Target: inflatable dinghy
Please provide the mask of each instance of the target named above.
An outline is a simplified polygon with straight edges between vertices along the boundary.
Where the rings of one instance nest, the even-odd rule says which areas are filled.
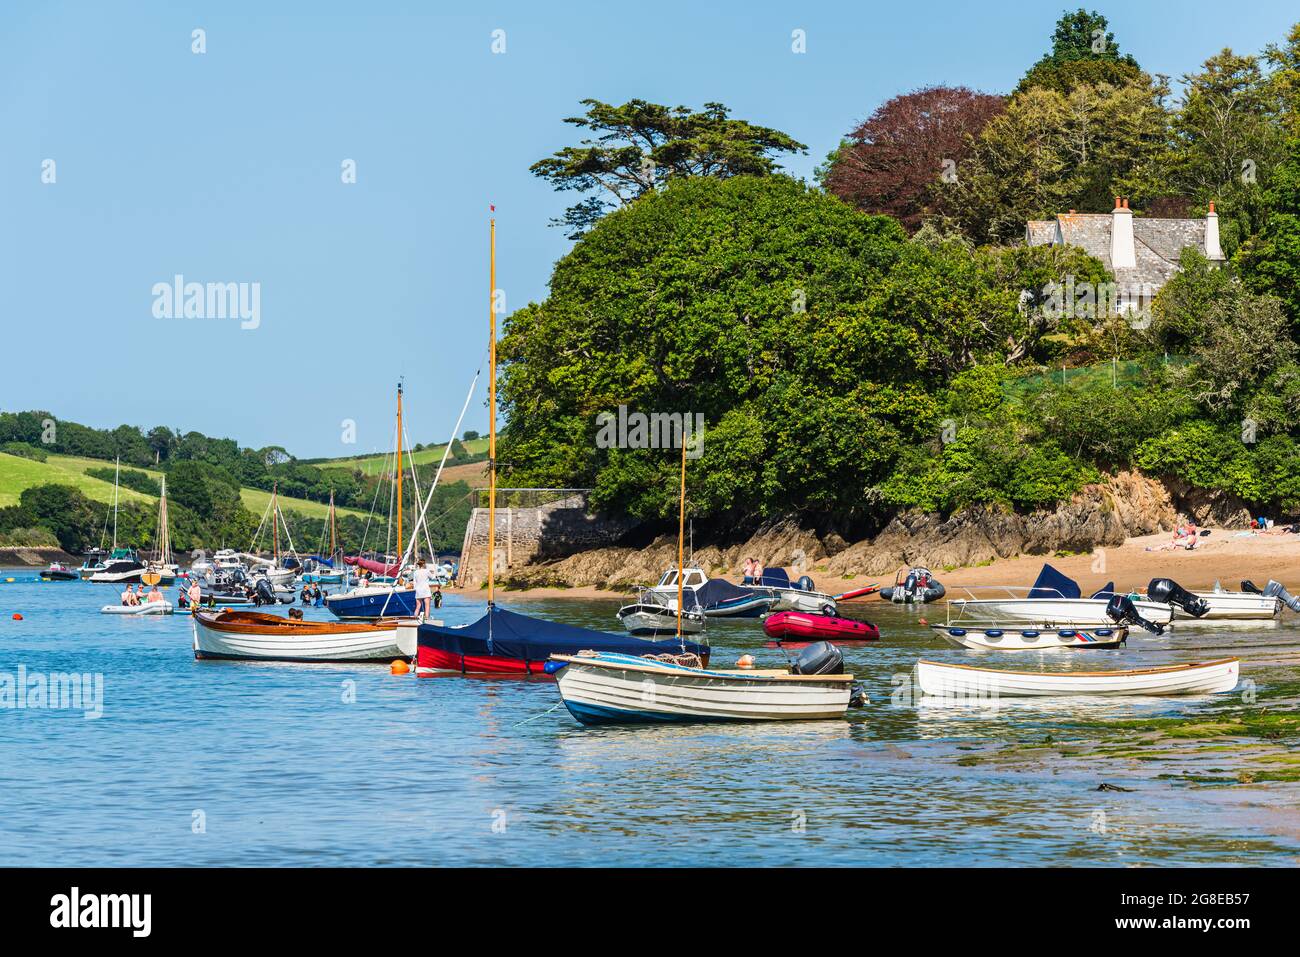
[[[174,613],[174,607],[170,602],[164,601],[157,602],[144,602],[138,605],[109,605],[101,608],[101,613],[106,614],[144,616],[142,615],[166,615]]]
[[[871,623],[831,616],[790,611],[771,614],[763,622],[764,631],[773,641],[769,645],[781,644],[785,645],[798,644],[820,641],[841,642],[874,641],[880,638],[878,627]]]
[[[894,585],[880,589],[881,598],[888,601],[907,604],[932,602],[941,599],[945,593],[944,587],[927,568],[919,566],[910,569],[900,570]]]

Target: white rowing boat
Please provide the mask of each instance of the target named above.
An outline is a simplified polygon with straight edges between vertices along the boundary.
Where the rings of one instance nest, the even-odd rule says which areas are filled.
[[[937,636],[959,646],[975,649],[994,650],[1039,650],[1055,648],[1113,648],[1125,642],[1128,635],[1128,627],[1118,626],[1093,628],[1080,626],[1058,627],[1048,626],[1030,627],[1023,624],[983,625],[964,623],[944,623],[929,626]]]
[[[414,656],[417,620],[413,619],[383,619],[372,622],[307,621],[254,612],[219,610],[197,612],[193,617],[193,649],[196,658],[309,662],[390,661]]]
[[[173,614],[174,610],[172,603],[165,601],[143,602],[137,605],[108,605],[101,608],[101,614],[137,616],[164,615]]]
[[[1210,662],[1118,671],[1072,671],[1042,672],[1002,670],[919,660],[915,668],[917,684],[923,694],[941,697],[978,698],[1093,695],[1108,696],[1152,696],[1219,693],[1231,691],[1237,686],[1239,675],[1239,658],[1229,658]]]
[[[558,665],[557,681],[561,698],[573,717],[583,724],[730,721],[811,720],[843,718],[852,696],[852,674],[792,674],[783,670],[709,670],[630,655],[594,652],[577,655],[552,655],[548,670]]]

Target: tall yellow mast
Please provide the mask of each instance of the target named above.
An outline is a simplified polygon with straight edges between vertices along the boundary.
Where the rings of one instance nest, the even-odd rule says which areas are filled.
[[[396,459],[397,525],[397,554],[400,556],[404,554],[403,543],[403,497],[402,446],[403,442],[402,419],[402,385],[400,381],[397,392],[397,446]]]
[[[496,460],[495,455],[496,429],[496,376],[495,263],[495,217],[490,219],[490,272],[489,317],[490,338],[489,343],[489,540],[488,567],[488,594],[487,599],[489,607],[493,606],[494,597]]]
[[[683,583],[684,573],[684,528],[686,476],[686,442],[684,428],[681,437],[682,450],[681,465],[681,477],[679,511],[678,572],[677,582],[678,586],[677,619],[677,638],[682,639],[682,624],[684,589]]]

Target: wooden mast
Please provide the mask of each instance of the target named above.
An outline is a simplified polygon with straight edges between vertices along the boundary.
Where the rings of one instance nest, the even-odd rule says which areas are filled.
[[[336,537],[335,514],[334,494],[331,488],[330,499],[329,519],[330,527],[330,557],[332,561],[336,551]]]
[[[397,450],[396,454],[397,512],[397,548],[396,552],[399,558],[404,554],[403,537],[403,495],[402,450],[403,435],[402,426],[402,384],[399,379],[397,394]]]
[[[495,268],[495,217],[490,219],[490,273],[489,318],[490,337],[489,342],[489,532],[488,567],[488,593],[487,602],[490,610],[494,600],[496,470],[495,446],[496,440],[496,371]]]
[[[278,500],[278,481],[273,486],[272,512],[273,532],[273,561],[278,567],[279,559],[279,540],[278,535],[279,523]]]
[[[677,584],[678,588],[677,626],[676,635],[678,639],[682,639],[682,623],[684,592],[683,578],[684,574],[684,560],[683,555],[684,543],[686,471],[686,442],[684,429],[681,435],[682,452],[681,463],[681,476],[679,510],[678,572]]]

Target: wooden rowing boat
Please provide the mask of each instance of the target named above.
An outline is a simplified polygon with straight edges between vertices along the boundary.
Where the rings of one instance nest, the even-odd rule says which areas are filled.
[[[850,674],[795,675],[783,670],[711,670],[629,655],[602,653],[552,656],[548,671],[555,667],[560,696],[573,717],[583,724],[730,721],[809,720],[843,718],[850,701],[854,677]]]
[[[390,661],[414,656],[417,621],[413,619],[383,619],[372,622],[345,622],[296,620],[263,613],[223,609],[216,611],[199,611],[193,615],[193,647],[196,658],[312,662]]]
[[[923,694],[943,697],[982,698],[1022,696],[1122,695],[1151,696],[1232,692],[1239,680],[1239,658],[1229,658],[1209,662],[1117,671],[1071,671],[1041,672],[1002,670],[920,660],[916,666],[916,681]]]

